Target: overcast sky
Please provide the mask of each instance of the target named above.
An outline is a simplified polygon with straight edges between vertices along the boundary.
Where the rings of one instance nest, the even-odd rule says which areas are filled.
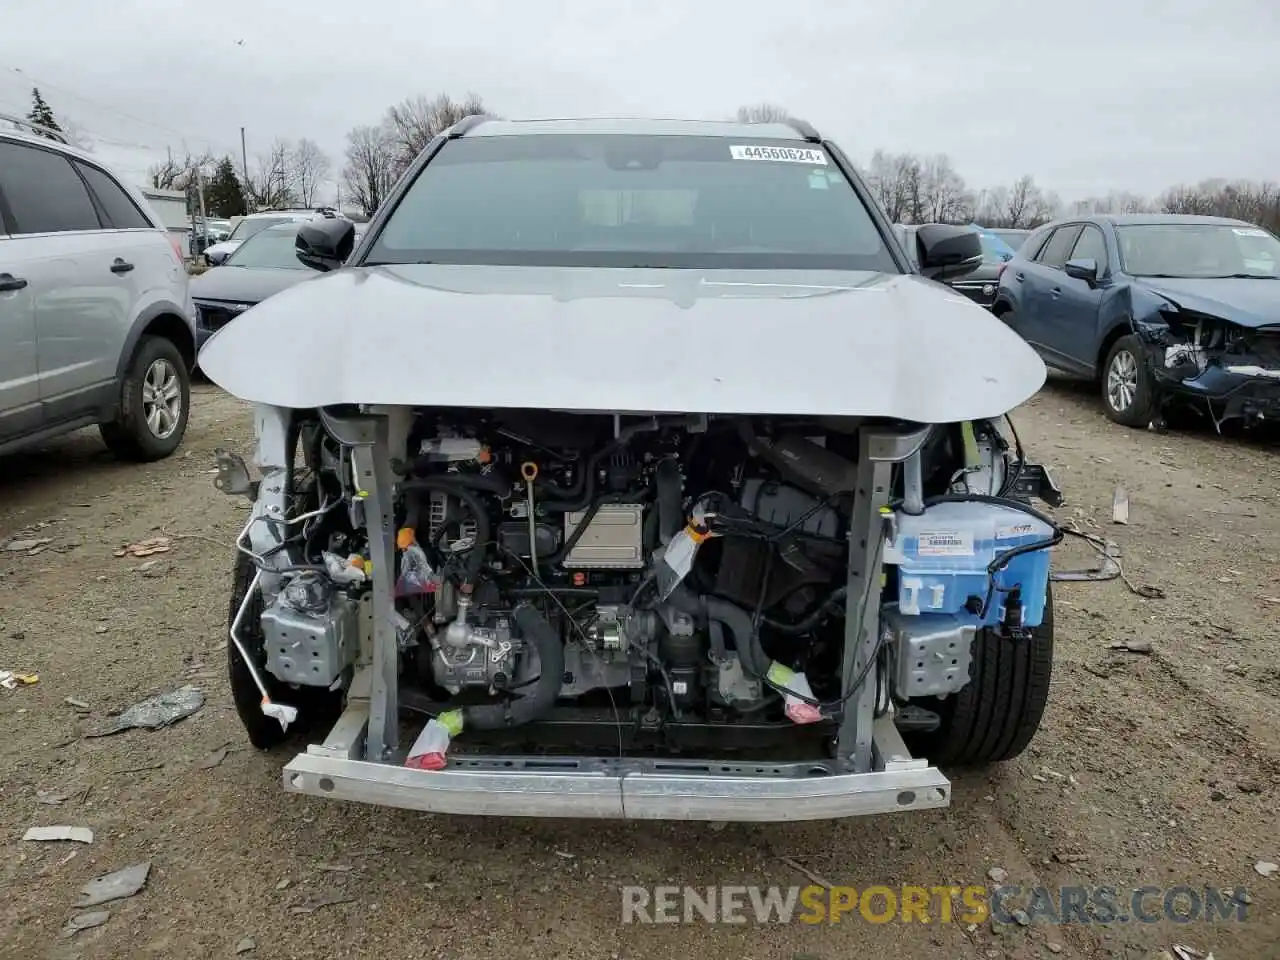
[[[0,34],[0,111],[26,111],[34,82],[59,115],[73,121],[96,141],[95,152],[140,180],[150,159],[186,145],[239,155],[241,125],[246,128],[250,161],[276,137],[312,137],[340,164],[345,131],[355,125],[376,122],[388,105],[410,95],[476,91],[502,117],[631,115],[723,118],[745,103],[773,101],[808,119],[861,163],[876,149],[948,154],[973,189],[1009,182],[1026,172],[1067,200],[1119,190],[1147,193],[1213,176],[1280,180],[1280,4],[1275,0],[1175,0],[1143,5],[1135,0],[846,2],[823,0],[475,0],[463,3],[422,0],[309,0],[305,3],[228,0],[158,4],[152,0],[45,0],[6,4]]]

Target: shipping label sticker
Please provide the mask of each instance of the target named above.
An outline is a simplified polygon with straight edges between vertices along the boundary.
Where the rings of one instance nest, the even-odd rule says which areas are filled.
[[[754,145],[730,145],[731,159],[740,160],[756,160],[797,163],[826,166],[828,162],[824,151],[807,148],[800,148]]]
[[[919,534],[917,551],[919,556],[973,556],[975,552],[972,533],[963,531],[942,531]]]

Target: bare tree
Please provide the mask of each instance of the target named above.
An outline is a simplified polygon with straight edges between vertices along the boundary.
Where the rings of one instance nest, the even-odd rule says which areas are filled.
[[[158,189],[177,190],[186,190],[192,185],[197,171],[214,163],[211,153],[206,152],[198,155],[187,153],[180,157],[169,156],[164,162],[151,166],[147,172],[152,186]]]
[[[1045,193],[1036,185],[1031,175],[1023,175],[1002,195],[1003,203],[997,221],[988,225],[1012,228],[1034,228],[1055,219],[1060,212],[1062,204],[1056,193]]]
[[[1222,216],[1253,223],[1280,233],[1280,186],[1270,182],[1213,179],[1204,181],[1194,186],[1177,186],[1166,192],[1160,199],[1160,207],[1166,212],[1172,213]]]
[[[290,156],[292,177],[301,205],[305,207],[311,207],[315,205],[319,185],[327,178],[331,168],[330,159],[312,139],[304,138],[297,143]]]
[[[779,105],[766,102],[741,106],[736,111],[735,119],[741,123],[784,123],[795,119],[787,109]]]
[[[372,216],[395,182],[395,140],[386,125],[357,127],[347,133],[346,162],[342,172],[343,182],[354,202],[358,204],[366,215]]]
[[[873,155],[867,176],[869,188],[892,223],[918,222],[924,207],[921,185],[921,164],[918,158],[911,154],[892,154],[878,149]]]
[[[1005,212],[1008,202],[1008,187],[998,186],[980,191],[975,202],[975,219],[984,225],[991,227],[1006,227]]]
[[[433,98],[420,95],[406,99],[388,109],[385,122],[393,145],[393,158],[397,175],[407,168],[435,136],[465,117],[472,115],[489,115],[480,96],[469,91],[460,102],[452,100],[448,94],[442,93]]]
[[[288,141],[277,138],[267,154],[258,156],[254,170],[250,171],[248,188],[255,205],[260,209],[277,209],[289,206],[296,202],[296,173],[291,161],[293,152]]]
[[[1099,197],[1087,197],[1072,204],[1071,209],[1074,215],[1115,214],[1128,214],[1152,212],[1155,208],[1150,199],[1125,191],[1112,191],[1105,196]]]
[[[1004,212],[1004,218],[1007,226],[1011,228],[1021,228],[1027,225],[1031,217],[1033,207],[1038,203],[1038,190],[1031,175],[1024,175],[1015,182],[1008,192]]]
[[[974,200],[972,195],[967,189],[964,179],[955,170],[947,154],[937,154],[926,158],[920,166],[920,190],[922,211],[926,222],[952,223],[967,222],[973,220]]]

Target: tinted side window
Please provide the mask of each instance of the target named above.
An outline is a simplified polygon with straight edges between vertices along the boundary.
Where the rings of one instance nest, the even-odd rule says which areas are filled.
[[[1103,233],[1096,226],[1086,225],[1075,245],[1069,259],[1093,259],[1100,265],[1106,265],[1109,261]]]
[[[51,151],[16,143],[0,142],[0,185],[13,215],[13,233],[23,234],[101,229],[100,222],[85,185],[66,158]]]
[[[120,229],[143,228],[151,228],[152,224],[148,221],[125,191],[109,176],[97,168],[82,164],[76,163],[77,167],[86,180],[105,213],[112,227]]]
[[[1025,259],[1036,259],[1052,231],[1042,228],[1028,235],[1018,252]]]
[[[1080,229],[1080,225],[1069,225],[1058,228],[1038,256],[1037,260],[1046,266],[1060,269],[1070,257],[1070,253]]]

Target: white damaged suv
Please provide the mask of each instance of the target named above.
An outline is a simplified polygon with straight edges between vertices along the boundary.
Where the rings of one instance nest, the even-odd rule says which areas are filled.
[[[512,122],[471,117],[434,140],[400,180],[356,246],[354,225],[334,218],[299,225],[296,255],[324,275],[280,292],[220,328],[201,349],[200,366],[214,383],[255,405],[258,480],[238,457],[220,451],[218,488],[251,499],[229,586],[229,678],[234,705],[255,747],[282,746],[295,731],[315,737],[283,770],[290,792],[444,813],[521,816],[792,821],[944,807],[952,793],[940,766],[980,766],[1020,755],[1037,731],[1049,693],[1054,631],[1049,552],[1065,531],[1030,502],[1062,503],[1054,485],[1000,421],[1045,382],[1043,361],[992,314],[941,284],[981,262],[980,238],[967,228],[928,224],[916,232],[914,265],[844,153],[806,125],[610,120]]]
[[[125,460],[150,461],[167,457],[181,445],[188,419],[190,374],[195,358],[194,316],[182,252],[141,194],[90,156],[61,142],[52,131],[32,134],[0,129],[0,454],[96,423],[110,449]]]

